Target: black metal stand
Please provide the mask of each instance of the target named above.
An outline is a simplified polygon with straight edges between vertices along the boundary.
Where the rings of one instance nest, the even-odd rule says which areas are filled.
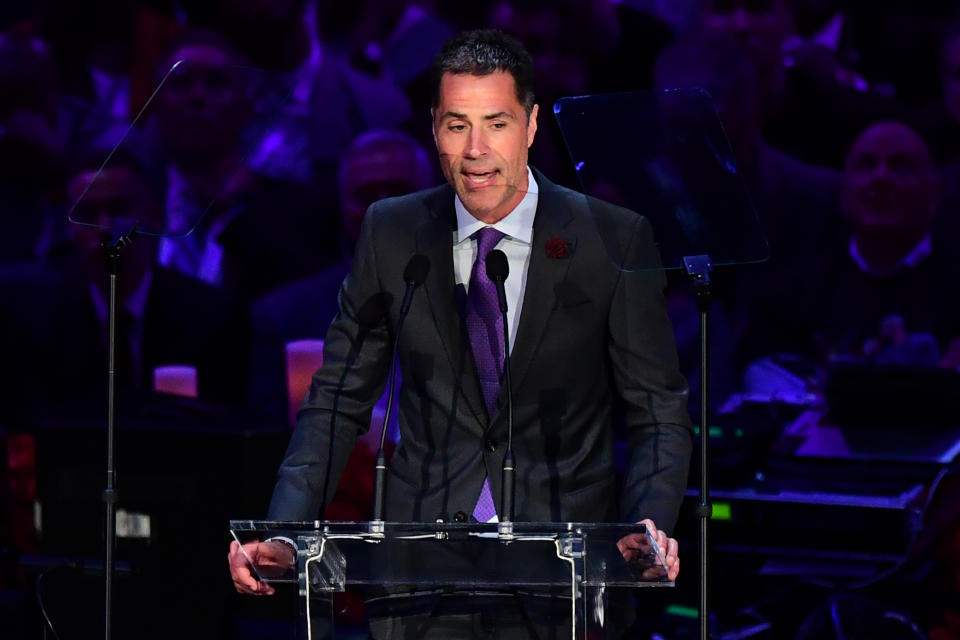
[[[700,478],[699,498],[696,511],[699,522],[700,582],[699,605],[700,635],[701,640],[709,639],[710,620],[708,601],[709,569],[709,524],[712,513],[712,505],[709,500],[708,469],[709,423],[709,314],[712,307],[712,295],[710,273],[713,267],[708,255],[684,257],[685,266],[694,288],[700,323]]]
[[[105,508],[104,576],[105,580],[105,617],[104,628],[106,640],[110,640],[112,636],[112,609],[113,599],[114,553],[116,545],[116,512],[118,496],[116,489],[116,468],[114,456],[116,400],[115,389],[116,305],[117,280],[120,269],[120,259],[122,251],[131,245],[137,232],[136,225],[128,231],[115,232],[101,245],[106,257],[107,271],[109,280],[108,303],[108,372],[106,486],[102,494],[102,498]]]

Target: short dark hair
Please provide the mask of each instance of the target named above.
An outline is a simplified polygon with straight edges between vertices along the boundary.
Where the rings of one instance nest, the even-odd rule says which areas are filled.
[[[166,46],[162,49],[155,75],[158,82],[166,76],[177,61],[174,57],[182,49],[195,46],[206,46],[217,49],[225,53],[233,60],[233,64],[239,67],[246,67],[250,65],[248,60],[234,45],[229,39],[222,34],[212,29],[197,27],[189,27],[175,35]]]
[[[447,41],[435,59],[431,71],[432,104],[434,108],[438,105],[441,79],[445,73],[464,74],[483,76],[499,71],[504,71],[511,74],[515,82],[517,99],[525,107],[528,117],[532,111],[535,101],[533,89],[533,59],[518,41],[499,30],[485,29],[464,32]]]

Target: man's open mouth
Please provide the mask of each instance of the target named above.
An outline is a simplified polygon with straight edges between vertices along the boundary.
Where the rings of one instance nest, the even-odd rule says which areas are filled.
[[[480,187],[488,185],[499,171],[493,170],[491,171],[482,172],[476,171],[463,171],[462,174],[468,186],[473,186]]]

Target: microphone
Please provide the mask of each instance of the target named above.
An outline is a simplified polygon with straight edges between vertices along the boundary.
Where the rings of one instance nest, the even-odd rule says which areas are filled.
[[[406,284],[405,294],[400,306],[400,310],[391,359],[391,367],[388,384],[388,395],[375,466],[373,522],[378,524],[372,526],[382,533],[382,529],[385,493],[386,458],[384,447],[387,427],[389,423],[392,412],[399,340],[405,319],[409,311],[416,288],[424,282],[430,269],[430,263],[428,258],[421,254],[415,254],[408,262],[403,273],[403,278]]]
[[[400,312],[401,318],[405,317],[409,309],[410,303],[412,302],[413,292],[415,288],[424,282],[431,266],[427,257],[421,254],[415,254],[408,262],[403,273],[403,279],[407,286],[404,298],[401,304]]]
[[[504,359],[504,381],[507,391],[507,411],[508,431],[507,446],[502,469],[502,491],[501,495],[502,515],[502,532],[512,535],[512,524],[514,513],[515,479],[515,464],[512,446],[513,410],[509,340],[509,328],[507,316],[508,309],[504,283],[509,274],[509,265],[505,255],[501,250],[493,249],[486,257],[486,272],[488,277],[496,286],[500,310],[503,317]]]

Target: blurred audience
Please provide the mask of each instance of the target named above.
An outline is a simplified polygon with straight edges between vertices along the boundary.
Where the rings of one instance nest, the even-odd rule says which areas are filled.
[[[943,155],[947,156],[941,171],[941,177],[944,193],[943,205],[935,225],[937,238],[950,251],[960,250],[960,23],[955,23],[946,30],[942,42],[941,74],[944,97],[938,104],[948,116],[949,124],[938,129],[935,139],[946,143],[941,147]]]
[[[590,61],[612,49],[619,39],[619,26],[615,19],[613,4],[603,3],[584,3],[573,0],[525,0],[521,1],[500,1],[492,4],[489,19],[490,26],[507,32],[524,44],[534,60],[534,92],[541,109],[549,109],[561,97],[581,94],[589,85]],[[538,125],[537,144],[530,148],[530,163],[559,183],[572,188],[579,188],[559,127],[554,118],[542,118]]]
[[[0,223],[3,238],[0,242],[0,263],[29,259],[46,250],[51,243],[54,220],[61,224],[64,213],[62,206],[63,177],[67,137],[63,127],[58,73],[49,45],[41,38],[31,35],[0,32],[0,212],[4,213]]]
[[[757,85],[755,69],[746,49],[730,37],[716,34],[676,43],[665,48],[654,67],[654,85],[657,90],[697,87],[705,89],[711,95],[741,174],[771,245],[771,264],[766,266],[767,271],[789,265],[799,256],[808,255],[828,240],[830,231],[836,228],[840,217],[837,204],[840,174],[826,169],[807,165],[770,146],[762,138],[762,97]]]
[[[896,88],[887,84],[877,87],[858,73],[856,52],[850,49],[849,33],[852,22],[838,3],[796,0],[771,0],[767,2],[754,2],[746,0],[706,0],[702,24],[706,33],[722,33],[736,37],[746,46],[757,72],[760,110],[759,119],[765,138],[774,146],[808,163],[839,167],[854,134],[873,121],[900,113],[890,99]]]
[[[354,67],[349,57],[350,47],[344,33],[325,28],[324,20],[331,11],[325,3],[314,0],[284,0],[277,2],[258,0],[219,0],[218,5],[224,32],[241,52],[250,58],[254,66],[284,73],[275,77],[274,112],[266,132],[252,156],[252,163],[263,175],[306,183],[325,174],[355,136],[372,127],[394,127],[408,120],[411,114],[407,97],[388,80],[371,75]]]
[[[0,296],[9,302],[0,313],[4,356],[1,368],[4,415],[1,421],[12,425],[29,416],[32,408],[55,412],[55,407],[84,415],[99,415],[106,400],[108,277],[102,243],[140,223],[144,229],[157,224],[162,215],[157,192],[152,189],[142,163],[134,155],[118,149],[110,167],[98,172],[103,151],[80,156],[68,173],[68,196],[75,200],[84,195],[73,215],[85,224],[74,224],[68,229],[72,251],[54,259],[9,265],[0,271]],[[158,365],[177,364],[193,366],[197,371],[198,398],[235,403],[242,398],[245,364],[240,347],[247,340],[240,311],[234,302],[214,287],[153,264],[157,243],[151,235],[139,235],[122,251],[117,286],[117,379],[120,390],[149,393],[153,387],[153,371]]]
[[[286,400],[284,366],[284,345],[291,341],[310,338],[323,338],[329,325],[338,312],[338,291],[350,267],[353,248],[359,237],[364,215],[372,203],[387,197],[402,195],[432,186],[437,180],[430,156],[422,146],[406,134],[388,130],[375,130],[362,135],[352,144],[343,157],[339,174],[340,212],[345,244],[345,260],[318,273],[281,287],[256,301],[251,309],[252,349],[252,382],[250,395],[255,407],[274,419],[286,418]]]
[[[711,93],[741,176],[772,247],[769,263],[715,273],[714,405],[734,389],[737,369],[761,356],[788,351],[818,365],[837,359],[960,367],[960,266],[960,8],[954,0],[621,0],[499,0],[463,5],[426,0],[358,0],[345,4],[318,0],[94,0],[93,4],[54,1],[0,9],[0,294],[0,332],[4,356],[0,361],[0,427],[23,422],[35,406],[102,413],[106,378],[103,229],[138,228],[173,238],[142,234],[125,250],[119,284],[119,375],[125,399],[151,392],[154,367],[175,363],[197,367],[200,399],[255,407],[268,422],[287,421],[283,345],[292,340],[321,337],[337,311],[337,295],[370,203],[432,185],[427,68],[440,43],[458,29],[497,26],[515,35],[533,52],[542,114],[564,95],[697,86]],[[696,312],[684,278],[675,278],[666,293],[683,363],[694,389],[698,386]],[[543,118],[530,163],[575,189],[580,182],[554,117]],[[366,461],[359,465],[331,517],[362,518],[367,512]],[[123,142],[98,173],[113,145]]]
[[[170,69],[153,103],[160,146],[167,159],[164,233],[174,236],[160,242],[159,262],[199,280],[231,290],[249,300],[282,283],[310,273],[336,259],[339,245],[337,220],[329,206],[332,194],[320,185],[309,185],[261,176],[248,163],[254,104],[250,100],[260,74],[250,72],[241,58],[224,39],[213,32],[195,31],[181,35],[161,64],[161,74]]]
[[[745,47],[753,63],[757,81],[757,96],[758,116],[761,121],[768,119],[778,108],[785,90],[786,76],[782,52],[783,43],[796,31],[792,0],[771,0],[764,2],[756,2],[749,0],[707,0],[703,3],[702,16],[703,28],[706,33],[723,34],[737,38]]]

